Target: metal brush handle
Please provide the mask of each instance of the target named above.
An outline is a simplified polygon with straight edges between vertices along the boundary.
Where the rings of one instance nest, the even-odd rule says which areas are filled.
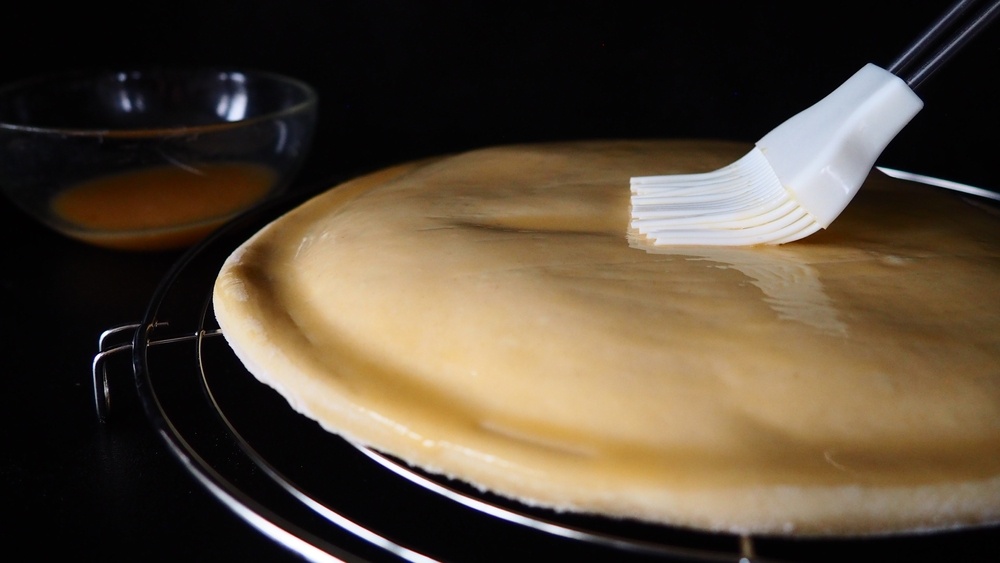
[[[940,16],[885,69],[904,80],[909,87],[914,90],[935,72],[967,43],[990,24],[995,17],[1000,14],[1000,0],[991,1],[985,7],[963,24],[922,63],[915,69],[904,75],[907,69],[918,63],[919,58],[949,29],[959,24],[961,17],[977,2],[974,0],[959,0]]]

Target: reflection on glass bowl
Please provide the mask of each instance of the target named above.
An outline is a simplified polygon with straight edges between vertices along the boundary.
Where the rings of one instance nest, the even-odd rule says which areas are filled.
[[[284,191],[293,180],[310,148],[315,128],[318,96],[312,87],[294,78],[252,70],[197,69],[157,69],[149,70],[77,71],[31,78],[0,88],[0,190],[24,211],[60,233],[88,243],[115,249],[146,250],[178,248],[191,245],[237,214]]]

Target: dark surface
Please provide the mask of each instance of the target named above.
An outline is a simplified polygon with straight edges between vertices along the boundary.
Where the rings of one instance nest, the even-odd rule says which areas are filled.
[[[321,124],[315,148],[299,183],[308,186],[405,159],[499,143],[596,137],[725,137],[751,141],[831,90],[866,62],[887,63],[945,3],[876,2],[864,5],[799,3],[469,2],[453,7],[444,2],[204,1],[182,0],[174,2],[75,4],[30,3],[6,14],[0,41],[0,79],[8,81],[47,71],[89,66],[214,65],[251,66],[293,75],[315,84],[321,95]],[[125,254],[88,247],[47,231],[2,199],[0,209],[0,332],[5,380],[0,467],[0,503],[5,553],[28,552],[32,559],[68,552],[80,560],[292,560],[296,559],[234,516],[188,475],[141,415],[107,427],[96,422],[90,368],[102,330],[140,320],[157,285],[180,254]],[[991,76],[1000,55],[1000,34],[992,29],[921,90],[927,106],[890,147],[881,163],[997,188],[995,129],[1000,125]],[[125,358],[108,364],[117,373],[131,369]]]

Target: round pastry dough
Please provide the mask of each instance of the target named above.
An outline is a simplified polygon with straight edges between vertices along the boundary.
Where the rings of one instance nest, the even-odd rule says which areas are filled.
[[[215,314],[229,344],[250,372],[326,429],[425,469],[534,505],[744,534],[848,535],[883,534],[987,524],[1000,520],[1000,222],[995,210],[974,206],[951,193],[874,174],[830,229],[789,245],[749,248],[651,247],[628,234],[630,176],[706,171],[730,163],[750,149],[743,143],[676,140],[615,140],[495,147],[389,168],[331,189],[277,219],[236,249],[221,270],[214,291]]]

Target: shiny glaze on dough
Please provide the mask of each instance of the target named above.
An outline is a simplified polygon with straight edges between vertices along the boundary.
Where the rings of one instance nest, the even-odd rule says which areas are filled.
[[[598,141],[492,148],[388,169],[330,190],[275,221],[232,254],[217,282],[214,307],[228,341],[253,374],[282,393],[293,407],[330,430],[418,465],[530,503],[711,529],[786,534],[871,534],[951,527],[1000,520],[1000,218],[947,193],[874,174],[845,212],[828,230],[779,248],[649,248],[628,234],[628,176],[711,170],[746,152],[744,144],[706,141]]]

